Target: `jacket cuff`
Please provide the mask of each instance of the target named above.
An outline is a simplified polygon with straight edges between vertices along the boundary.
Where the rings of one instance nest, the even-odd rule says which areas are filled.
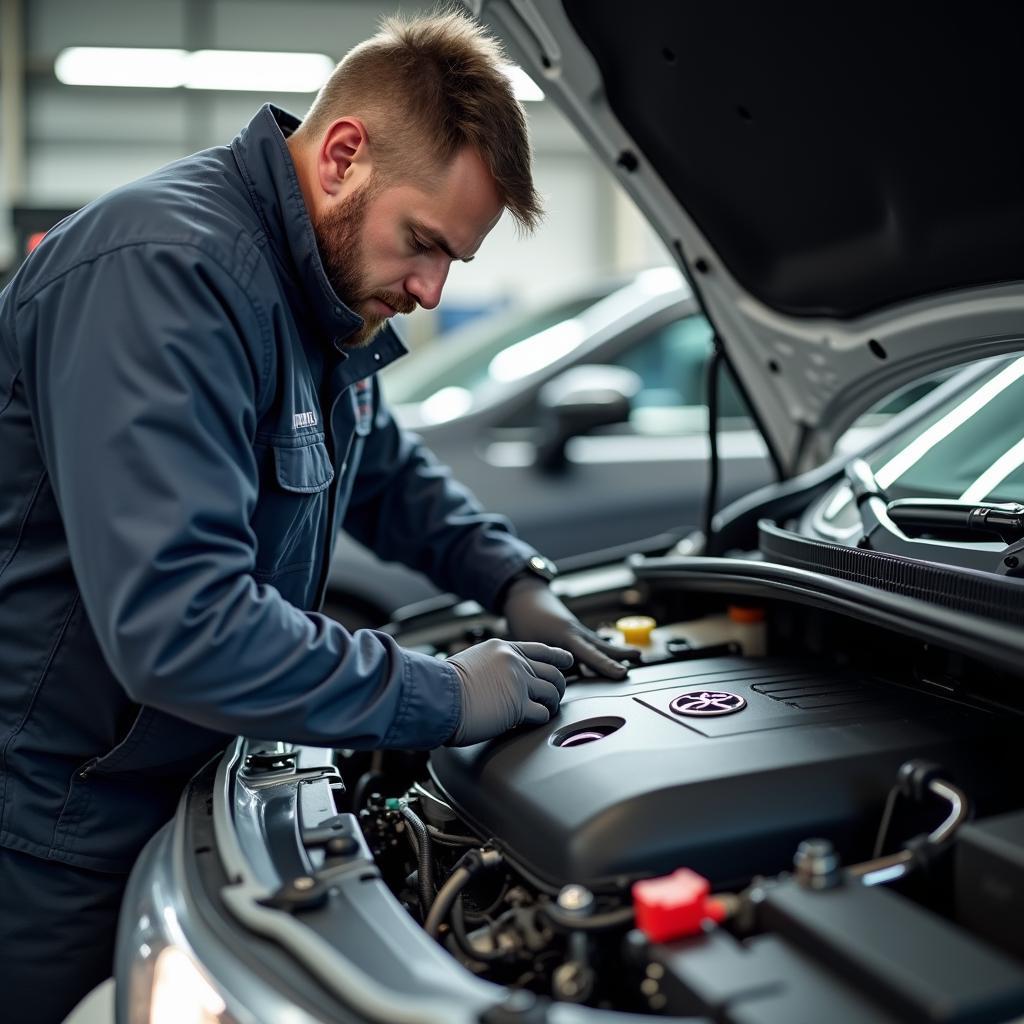
[[[487,610],[498,615],[502,614],[503,603],[509,586],[516,577],[528,571],[528,564],[531,558],[539,555],[532,547],[519,543],[519,550],[512,552],[491,568],[476,599]]]
[[[455,731],[461,715],[461,685],[456,670],[445,662],[430,656],[402,649],[402,690],[397,713],[381,744],[385,749],[432,749],[443,745]]]

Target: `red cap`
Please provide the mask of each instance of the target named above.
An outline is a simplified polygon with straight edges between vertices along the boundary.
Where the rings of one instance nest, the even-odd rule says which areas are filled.
[[[636,925],[651,941],[660,942],[700,934],[704,920],[719,922],[726,916],[722,904],[709,896],[710,884],[706,879],[688,868],[681,868],[669,875],[637,882],[632,886]]]

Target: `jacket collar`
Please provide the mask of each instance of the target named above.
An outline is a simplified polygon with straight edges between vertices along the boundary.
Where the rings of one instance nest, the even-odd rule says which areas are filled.
[[[300,124],[299,119],[268,102],[230,144],[270,242],[286,265],[292,266],[311,315],[342,356],[352,356],[354,351],[344,348],[344,340],[363,324],[363,319],[339,298],[327,277],[316,243],[313,228],[286,140]],[[405,347],[389,325],[364,349],[356,350],[372,369],[378,369],[405,353]]]

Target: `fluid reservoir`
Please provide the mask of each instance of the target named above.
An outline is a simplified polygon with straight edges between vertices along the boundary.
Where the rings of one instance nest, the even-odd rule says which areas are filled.
[[[737,643],[745,655],[753,657],[762,656],[766,653],[765,622],[763,609],[749,606],[732,605],[723,613],[718,613],[696,619],[659,626],[648,616],[629,616],[617,620],[613,630],[603,630],[602,634],[617,643],[638,648],[646,660],[659,660],[670,656],[667,645],[674,640],[685,640],[691,647],[698,648],[728,643]]]

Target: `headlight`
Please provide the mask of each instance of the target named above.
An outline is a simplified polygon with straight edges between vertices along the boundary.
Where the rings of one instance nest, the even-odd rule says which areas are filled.
[[[167,946],[157,954],[154,968],[149,1010],[149,1024],[219,1024],[225,1020],[225,1002],[186,953],[176,947]]]
[[[183,940],[173,909],[165,907],[159,911],[141,915],[134,927],[131,945],[134,953],[128,966],[128,976],[119,975],[118,985],[126,988],[126,997],[120,1003],[128,1010],[122,1024],[231,1024],[235,1020],[227,1011],[225,999],[193,958]]]

